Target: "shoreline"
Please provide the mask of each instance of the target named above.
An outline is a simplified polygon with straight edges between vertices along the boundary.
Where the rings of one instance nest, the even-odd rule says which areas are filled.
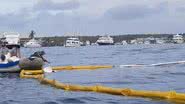
[[[36,40],[41,40],[42,44],[43,47],[60,46],[64,46],[66,39],[70,37],[75,37],[79,38],[80,41],[84,43],[87,41],[91,41],[89,42],[94,43],[98,40],[98,38],[102,36],[99,35],[97,36],[60,36],[44,37],[35,37]],[[130,34],[126,35],[110,35],[114,40],[115,43],[119,43],[123,41],[124,40],[128,42],[128,44],[131,40],[138,39],[144,39],[152,37],[153,38],[163,39],[166,40],[166,43],[171,43],[172,41],[173,35],[176,35],[174,34]],[[21,38],[21,44],[25,44],[24,43],[29,41],[31,39],[29,38]],[[185,34],[180,34],[184,37],[182,38],[185,38]]]

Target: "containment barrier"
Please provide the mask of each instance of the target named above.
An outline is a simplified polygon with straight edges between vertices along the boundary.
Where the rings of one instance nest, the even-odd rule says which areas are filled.
[[[165,99],[176,100],[184,100],[185,102],[185,94],[176,93],[175,91],[164,92],[156,91],[140,91],[127,88],[125,89],[117,88],[113,88],[97,85],[99,86],[88,86],[74,85],[64,84],[54,80],[51,80],[43,78],[41,81],[41,83],[43,83],[48,84],[57,88],[58,88],[70,91],[89,91],[103,93],[115,95],[131,96],[136,97],[157,98]]]
[[[126,96],[130,96],[141,97],[156,98],[168,99],[173,100],[173,99],[176,100],[184,100],[185,102],[185,94],[177,93],[174,91],[165,92],[155,91],[146,91],[142,90],[144,91],[139,91],[131,89],[124,89],[123,91],[122,89],[122,94]]]
[[[98,69],[107,68],[111,68],[114,66],[110,65],[97,65],[93,66],[62,66],[52,67],[52,70],[87,70],[85,69],[90,70]]]
[[[20,73],[20,78],[33,78],[37,79],[41,77],[44,77],[44,72],[41,70],[22,70]]]
[[[51,86],[56,88],[61,89],[68,91],[82,91],[95,92],[109,94],[116,95],[129,96],[134,97],[151,98],[156,98],[165,99],[171,101],[185,102],[185,94],[183,93],[176,93],[175,91],[163,92],[157,91],[153,91],[135,90],[127,88],[115,88],[107,87],[99,85],[93,86],[86,86],[76,85],[66,84],[59,82],[55,80],[51,80],[44,77],[44,74],[42,70],[35,70],[37,71],[31,70],[22,70],[20,74],[20,77],[23,78],[33,78],[37,79],[43,84],[47,84]]]

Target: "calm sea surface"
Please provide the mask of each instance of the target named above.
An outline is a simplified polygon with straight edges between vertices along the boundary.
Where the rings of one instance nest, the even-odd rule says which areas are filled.
[[[153,64],[163,62],[167,62],[180,61],[185,60],[185,44],[175,45],[177,44],[167,44],[163,45],[137,45],[115,46],[91,46],[74,48],[56,47],[47,47],[39,49],[30,49],[22,48],[22,54],[25,57],[29,56],[32,52],[39,50],[44,50],[46,53],[45,57],[52,63],[45,65],[46,66],[76,65],[115,65],[116,67],[109,69],[89,71],[63,71],[55,73],[48,74],[47,77],[51,79],[55,79],[61,82],[66,83],[85,85],[101,85],[118,88],[131,88],[139,90],[158,90],[163,91],[176,90],[174,91],[185,93],[185,64],[163,66],[143,67],[124,67],[120,68],[119,65],[136,64]],[[37,80],[31,79],[20,79],[17,74],[0,74],[0,104],[73,104],[128,104],[172,104],[176,102],[172,102],[163,100],[157,100],[140,98],[119,96],[104,94],[89,92],[75,92],[59,90],[52,87],[40,84]]]

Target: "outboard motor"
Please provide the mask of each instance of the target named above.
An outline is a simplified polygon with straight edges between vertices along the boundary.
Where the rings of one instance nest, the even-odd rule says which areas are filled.
[[[20,60],[19,65],[20,68],[26,70],[41,70],[44,64],[44,62],[49,62],[47,60],[43,58],[43,55],[46,53],[43,51],[36,51],[38,52],[34,52],[34,54],[33,54],[28,58],[24,58]]]

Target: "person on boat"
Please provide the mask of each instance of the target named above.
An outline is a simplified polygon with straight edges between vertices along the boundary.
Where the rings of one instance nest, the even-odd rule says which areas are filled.
[[[10,51],[6,52],[5,56],[7,60],[8,59],[11,57],[11,53],[9,52]]]
[[[1,57],[0,63],[8,63],[8,60],[7,60],[10,56],[10,54],[7,48],[3,46],[2,47],[1,54],[0,55],[0,59]]]
[[[7,60],[10,56],[10,55],[9,51],[7,47],[4,46],[6,45],[2,45],[1,49],[2,47],[0,57],[1,58],[0,63],[8,63],[8,60]]]
[[[4,61],[8,62],[12,62],[20,60],[19,59],[18,54],[16,48],[4,48],[1,54],[1,55],[5,55],[3,56],[2,57],[6,56],[5,57]]]
[[[7,63],[6,58],[7,57],[3,54],[1,54],[1,55],[0,59],[1,57],[0,63]]]

